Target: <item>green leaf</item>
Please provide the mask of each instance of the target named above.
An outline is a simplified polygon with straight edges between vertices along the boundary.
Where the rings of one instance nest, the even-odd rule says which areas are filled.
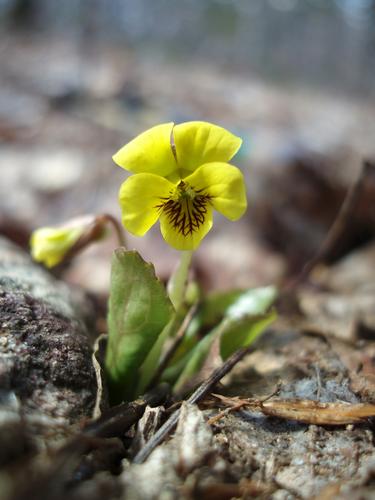
[[[241,293],[233,292],[221,296],[218,301],[214,301],[216,306],[220,303],[220,307],[211,307],[213,300],[210,304],[210,308],[206,308],[207,318],[212,317],[220,311],[224,316],[220,323],[198,342],[186,356],[186,365],[182,368],[178,361],[168,369],[167,375],[171,376],[181,367],[181,372],[173,388],[174,392],[183,392],[191,380],[201,369],[216,337],[220,337],[220,353],[223,360],[227,359],[231,354],[241,347],[248,347],[276,317],[276,313],[268,310],[275,300],[277,293],[276,288],[271,286],[257,289],[251,289]]]
[[[136,390],[137,395],[142,393],[146,390],[154,375],[158,367],[160,358],[165,344],[169,337],[175,333],[183,319],[177,312],[169,323],[165,326],[139,370],[139,377]]]
[[[238,307],[243,307],[245,315],[254,315],[258,316],[264,314],[275,299],[276,295],[276,289],[271,286],[256,289],[240,290],[234,290],[222,292],[214,292],[205,297],[199,307],[198,312],[187,330],[183,340],[177,351],[170,362],[170,367],[180,361],[199,341],[199,339],[217,325],[221,323],[223,319],[233,315],[233,311],[238,310]],[[232,305],[236,305],[236,309],[230,310]]]
[[[178,393],[182,391],[184,387],[192,380],[192,377],[198,373],[202,367],[205,360],[209,352],[217,333],[216,329],[215,329],[198,342],[189,354],[187,362],[178,378],[178,379],[173,388],[173,393]]]
[[[199,311],[199,317],[203,327],[212,327],[220,322],[223,318],[228,308],[242,295],[248,291],[246,290],[232,290],[228,291],[210,293],[204,300]]]
[[[236,299],[227,309],[225,315],[232,319],[240,319],[246,316],[252,315],[253,316],[265,314],[274,302],[277,296],[277,289],[273,286],[263,287],[254,289],[250,289],[239,295]]]
[[[168,383],[172,386],[176,383],[176,381],[182,372],[190,357],[190,353],[188,353],[183,357],[176,362],[168,366],[163,372],[161,377],[161,381]]]
[[[228,307],[225,316],[227,320],[227,326],[221,335],[220,351],[221,357],[225,360],[240,347],[248,347],[276,317],[276,313],[269,310],[276,298],[277,294],[276,288],[271,286],[249,290],[238,297],[233,304]]]
[[[199,340],[199,332],[201,325],[199,318],[196,315],[192,320],[185,333],[182,341],[180,345],[174,354],[168,365],[169,366],[173,365],[177,363],[186,356],[198,342]]]
[[[273,310],[262,316],[249,317],[238,320],[230,321],[221,336],[220,349],[220,355],[224,361],[239,348],[250,346],[258,337],[277,317],[276,312]]]
[[[173,312],[173,307],[162,284],[155,275],[154,267],[143,260],[137,252],[119,248],[114,253],[112,262],[108,322],[108,343],[105,363],[111,398],[114,403],[124,400],[130,400],[134,395],[139,368],[157,340],[162,330],[171,319]]]
[[[240,296],[245,292],[239,291],[214,292],[205,297],[200,305],[197,313],[191,322],[178,349],[171,360],[169,366],[172,368],[171,373],[177,372],[173,365],[178,364],[180,367],[180,360],[184,358],[198,343],[203,335],[208,332],[216,325],[220,323],[223,318],[228,307]]]

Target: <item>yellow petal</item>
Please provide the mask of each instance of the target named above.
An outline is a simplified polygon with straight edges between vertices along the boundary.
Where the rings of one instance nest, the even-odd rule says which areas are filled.
[[[121,167],[134,173],[152,173],[163,176],[166,176],[176,170],[177,166],[172,150],[171,143],[171,135],[173,126],[172,122],[156,126],[142,133],[120,149],[113,157],[114,162]]]
[[[183,180],[192,187],[195,191],[199,191],[210,196],[212,206],[230,220],[237,220],[243,215],[247,208],[246,189],[243,175],[238,168],[229,164],[216,162],[203,165],[192,174]]]
[[[44,263],[48,267],[50,268],[55,266],[61,262],[66,254],[75,244],[83,233],[85,229],[84,227],[64,228],[43,227],[33,232],[30,240],[31,252],[32,256],[35,261]]]
[[[193,171],[200,166],[209,162],[228,162],[236,153],[242,144],[242,140],[225,129],[216,125],[207,122],[194,121],[184,123],[174,126],[173,131],[173,135],[179,168],[189,171]]]
[[[143,236],[155,223],[158,220],[160,213],[158,206],[163,202],[163,198],[168,198],[174,191],[174,185],[164,178],[154,174],[146,173],[141,173],[130,176],[121,186],[119,194],[119,200],[122,211],[122,221],[124,226],[128,231],[137,236]]]
[[[165,212],[160,215],[160,220],[161,232],[165,240],[169,245],[178,250],[193,250],[197,248],[202,240],[212,227],[212,208],[209,202],[206,206],[206,211],[203,222],[192,231],[181,231],[181,226],[175,225]]]

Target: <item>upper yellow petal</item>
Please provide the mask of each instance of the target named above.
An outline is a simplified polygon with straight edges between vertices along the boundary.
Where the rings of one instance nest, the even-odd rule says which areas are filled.
[[[177,160],[179,168],[188,171],[193,171],[203,164],[210,162],[228,162],[236,153],[242,144],[242,140],[225,129],[221,127],[207,122],[199,121],[192,121],[173,126],[173,138],[176,149]]]
[[[142,133],[121,148],[113,157],[114,162],[121,167],[134,173],[153,173],[162,176],[167,176],[177,169],[177,165],[173,153],[171,143],[171,135],[173,126],[173,122],[155,126]]]
[[[246,189],[243,175],[240,170],[236,167],[226,163],[213,162],[201,166],[192,174],[183,180],[192,187],[196,191],[202,191],[203,194],[209,195],[212,206],[230,220],[237,220],[243,215],[247,208]]]
[[[158,206],[162,203],[163,198],[167,198],[174,192],[175,186],[164,178],[154,174],[148,173],[141,173],[130,176],[121,186],[119,194],[119,201],[122,211],[122,221],[125,228],[134,235],[143,236],[152,226],[158,220],[160,213]]]

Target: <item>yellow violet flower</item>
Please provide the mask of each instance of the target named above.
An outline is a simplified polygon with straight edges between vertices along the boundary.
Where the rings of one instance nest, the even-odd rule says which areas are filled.
[[[207,122],[192,121],[180,124],[169,123],[158,125],[142,133],[118,151],[113,157],[116,164],[134,174],[122,184],[119,194],[123,225],[132,235],[143,236],[159,219],[162,234],[167,243],[179,250],[194,250],[212,227],[214,209],[233,221],[239,219],[244,213],[247,207],[245,183],[242,174],[238,168],[228,163],[241,146],[242,140],[223,128]]]

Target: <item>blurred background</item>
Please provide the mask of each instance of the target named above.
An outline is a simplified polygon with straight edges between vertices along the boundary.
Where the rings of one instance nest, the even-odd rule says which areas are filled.
[[[127,173],[114,165],[110,157],[125,143],[149,126],[168,121],[206,120],[222,125],[244,138],[244,146],[232,162],[242,169],[248,182],[249,208],[246,217],[233,224],[217,216],[215,226],[196,254],[196,269],[205,287],[221,289],[279,282],[297,273],[319,248],[346,195],[359,174],[363,160],[375,157],[375,0],[119,0],[0,0],[0,232],[26,247],[31,230],[41,225],[56,224],[81,214],[107,212],[120,217],[116,194]],[[375,231],[375,179],[369,178],[344,236],[328,257],[332,262],[371,241]],[[114,239],[86,251],[65,273],[65,278],[103,294],[108,288],[108,263]],[[129,246],[138,249],[146,259],[153,261],[160,276],[166,279],[179,255],[165,245],[156,226],[144,239],[129,237]]]

